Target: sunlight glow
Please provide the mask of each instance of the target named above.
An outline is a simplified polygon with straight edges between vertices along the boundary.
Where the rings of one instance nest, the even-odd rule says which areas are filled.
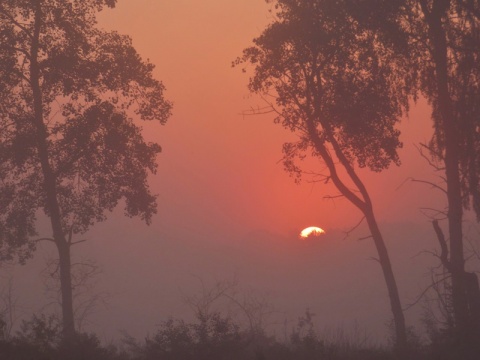
[[[322,229],[318,227],[312,227],[314,226],[306,228],[305,229],[301,231],[300,236],[302,238],[306,238],[312,235],[315,236],[317,236],[325,233],[326,232]]]

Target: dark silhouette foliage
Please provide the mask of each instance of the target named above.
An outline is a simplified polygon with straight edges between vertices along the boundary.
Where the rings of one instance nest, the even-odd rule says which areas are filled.
[[[75,334],[75,336],[68,344],[63,340],[61,323],[55,316],[47,316],[43,314],[39,316],[34,315],[29,321],[23,321],[21,328],[16,335],[6,339],[0,339],[0,359],[5,360],[63,360],[67,359],[72,360],[128,360],[127,355],[113,346],[104,346],[94,334],[80,333]]]
[[[273,360],[354,359],[389,359],[391,354],[387,351],[374,347],[370,348],[359,346],[347,346],[343,344],[327,343],[318,337],[314,329],[312,318],[312,314],[307,311],[305,316],[300,318],[297,327],[291,331],[290,338],[284,343],[271,336],[267,336],[264,331],[252,333],[253,329],[243,328],[227,316],[215,312],[206,317],[198,316],[193,323],[187,323],[181,320],[170,319],[163,323],[153,336],[146,338],[144,342],[139,342],[129,337],[125,339],[132,360],[225,360],[229,359],[238,360]]]
[[[403,62],[402,68],[409,70],[415,80],[412,94],[421,93],[432,106],[433,137],[426,146],[434,160],[442,164],[436,169],[443,172],[446,185],[448,232],[449,247],[447,248],[439,227],[435,228],[443,254],[442,263],[451,275],[451,303],[454,315],[453,334],[459,347],[469,343],[475,347],[480,338],[480,292],[476,275],[465,271],[464,236],[462,229],[465,209],[472,209],[480,220],[480,106],[480,14],[480,2],[476,0],[366,0],[349,3],[358,19],[364,27],[374,30],[381,38],[390,40],[384,42]]]
[[[2,258],[25,260],[35,248],[36,218],[41,211],[49,217],[53,236],[47,236],[58,248],[62,299],[63,325],[66,336],[73,336],[74,328],[72,297],[70,248],[75,242],[75,235],[83,233],[100,221],[122,201],[125,205],[125,215],[141,217],[148,225],[156,211],[156,197],[150,192],[147,180],[148,174],[156,172],[155,157],[161,150],[159,144],[146,142],[135,119],[157,120],[164,125],[170,114],[171,104],[163,97],[164,85],[153,77],[153,65],[142,60],[133,47],[131,39],[127,36],[101,30],[96,27],[96,13],[106,7],[115,7],[116,0],[59,1],[55,0],[1,0],[0,5],[0,204],[0,247]]]
[[[397,151],[402,145],[399,139],[400,132],[395,128],[403,112],[408,109],[408,97],[413,81],[408,71],[401,72],[400,58],[388,47],[383,44],[375,32],[361,26],[344,1],[310,1],[280,0],[275,2],[275,19],[254,42],[255,46],[245,49],[241,58],[236,61],[237,65],[247,63],[254,67],[254,73],[249,83],[250,90],[272,100],[271,107],[278,115],[274,120],[300,137],[297,142],[283,144],[285,169],[299,178],[302,172],[297,162],[309,155],[317,157],[325,164],[325,173],[320,174],[317,180],[332,181],[340,193],[362,212],[371,232],[385,279],[396,328],[398,349],[407,349],[406,326],[396,282],[385,243],[376,221],[370,196],[356,169],[365,168],[378,172],[400,162]]]
[[[191,360],[196,359],[201,360],[232,359],[232,360],[245,358],[249,350],[246,338],[238,325],[233,322],[230,318],[224,317],[217,313],[214,313],[206,317],[199,317],[195,323],[188,324],[181,320],[177,320],[171,319],[164,322],[156,332],[154,336],[146,338],[144,346],[138,344],[129,346],[133,352],[133,358],[140,360],[160,359],[171,360]]]
[[[77,333],[71,341],[64,342],[61,323],[55,316],[35,315],[29,320],[23,322],[19,331],[8,338],[0,338],[0,359],[7,360],[141,360],[268,360],[428,360],[476,359],[476,354],[470,358],[459,348],[453,345],[450,337],[436,339],[427,344],[420,344],[411,351],[407,357],[399,357],[390,349],[372,344],[365,338],[358,338],[346,335],[324,338],[317,331],[313,321],[314,315],[307,310],[304,315],[299,318],[296,326],[288,331],[288,337],[282,340],[262,332],[254,331],[247,326],[243,327],[231,318],[219,313],[211,313],[205,318],[198,317],[192,322],[172,318],[159,325],[152,335],[140,341],[126,335],[122,343],[117,345],[103,345],[95,334]]]

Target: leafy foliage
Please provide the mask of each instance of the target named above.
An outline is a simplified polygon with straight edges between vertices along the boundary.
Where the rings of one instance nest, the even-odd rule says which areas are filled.
[[[403,45],[411,55],[405,57],[405,51],[399,52],[399,41],[392,36],[393,41],[389,46],[403,59],[404,67],[408,67],[416,80],[413,91],[421,92],[432,106],[432,116],[434,131],[432,139],[426,146],[430,151],[434,163],[441,163],[437,170],[444,170],[448,208],[447,212],[449,247],[447,248],[442,231],[433,224],[443,252],[442,263],[451,275],[451,303],[453,310],[454,320],[452,336],[457,344],[462,344],[475,350],[480,334],[480,307],[477,277],[465,271],[465,264],[463,224],[464,209],[473,208],[480,221],[480,151],[480,109],[478,105],[480,101],[480,31],[480,2],[476,0],[412,0],[396,1],[397,8],[386,17],[393,21],[383,21],[381,6],[389,1],[376,0],[372,1],[361,1],[365,8],[364,14],[370,14],[366,22],[371,29],[385,36],[396,33],[402,34],[401,41]],[[378,21],[371,21],[376,16]]]
[[[384,0],[364,0],[353,2],[349,5],[357,20],[375,32],[402,58],[403,66],[409,68],[415,81],[413,92],[419,91],[431,103],[435,133],[429,144],[432,156],[441,161],[445,161],[446,144],[444,120],[442,115],[444,103],[440,100],[438,78],[439,70],[436,66],[435,53],[438,30],[432,28],[432,18],[441,13],[441,25],[445,35],[446,61],[445,68],[452,111],[450,120],[455,124],[457,155],[459,159],[458,165],[460,170],[463,204],[465,208],[472,208],[480,216],[479,164],[480,136],[479,128],[480,110],[478,105],[480,100],[480,57],[480,2],[476,0],[435,1],[401,0],[390,1]]]
[[[402,145],[399,139],[400,132],[395,127],[404,110],[408,110],[409,90],[414,84],[409,71],[404,71],[395,52],[383,42],[376,32],[362,26],[350,12],[349,3],[342,1],[312,0],[305,1],[289,0],[278,0],[275,4],[275,19],[254,42],[255,46],[245,49],[243,55],[234,64],[248,63],[254,66],[254,74],[249,83],[250,90],[261,94],[266,98],[274,98],[271,108],[278,113],[275,121],[299,136],[298,142],[285,144],[283,148],[285,169],[300,179],[301,171],[295,161],[309,155],[316,156],[324,162],[327,172],[321,175],[326,183],[331,180],[339,192],[361,211],[366,219],[377,251],[389,294],[390,303],[395,322],[398,348],[400,352],[407,350],[406,326],[397,286],[386,247],[376,221],[371,200],[366,187],[355,170],[356,166],[378,172],[400,162],[397,151]]]
[[[245,49],[242,58],[237,59],[236,64],[249,63],[256,67],[249,86],[252,91],[273,96],[278,110],[277,122],[300,135],[301,139],[297,144],[287,145],[283,148],[287,160],[304,152],[312,145],[312,133],[324,144],[336,142],[351,163],[357,162],[360,167],[367,167],[377,172],[388,167],[391,162],[399,164],[397,149],[402,146],[395,126],[404,108],[408,108],[406,88],[410,86],[411,79],[399,73],[396,59],[393,53],[379,41],[375,33],[361,27],[340,2],[322,1],[302,1],[280,0],[276,5],[276,20],[254,41],[256,46]]]
[[[2,258],[13,259],[16,250],[21,261],[35,248],[29,239],[36,234],[35,227],[37,211],[41,210],[50,216],[44,185],[45,164],[40,161],[40,144],[45,138],[49,164],[53,173],[64,233],[83,233],[96,222],[104,220],[107,212],[113,210],[121,200],[125,199],[125,215],[138,216],[148,223],[156,210],[155,196],[150,192],[147,181],[148,174],[156,172],[155,156],[162,150],[158,144],[145,142],[135,118],[146,120],[157,120],[164,124],[170,114],[171,104],[163,98],[164,85],[153,78],[153,65],[142,60],[133,47],[130,37],[97,29],[96,13],[106,7],[115,7],[116,0],[59,1],[54,0],[22,1],[18,0],[5,0],[0,3],[0,204],[0,246]],[[39,84],[41,95],[41,115],[35,109],[34,82]]]
[[[154,336],[146,339],[144,345],[132,343],[130,347],[134,354],[133,358],[139,360],[162,359],[168,360],[211,359],[244,359],[249,352],[248,345],[245,334],[240,329],[230,318],[221,316],[218,312],[207,316],[198,318],[196,323],[188,324],[183,321],[170,319],[164,322],[159,328]]]
[[[273,337],[263,336],[252,343],[250,330],[244,329],[230,318],[215,313],[204,319],[197,318],[192,324],[181,320],[170,319],[161,324],[153,336],[139,341],[127,335],[124,339],[122,346],[103,345],[95,334],[79,333],[70,343],[65,343],[62,338],[60,324],[57,318],[44,315],[34,316],[28,321],[24,321],[19,332],[8,339],[0,339],[0,358],[7,360],[23,360],[38,359],[61,360],[65,359],[82,360],[197,360],[205,359],[214,360],[236,359],[241,360],[261,359],[268,360],[298,360],[321,359],[341,360],[354,359],[389,359],[389,352],[374,347],[360,346],[346,346],[332,342],[327,344],[318,337],[308,316],[300,318],[298,326],[291,332],[290,339],[285,342],[279,341]]]
[[[472,207],[480,220],[480,189],[479,185],[480,175],[480,38],[480,3],[476,1],[452,1],[448,9],[444,25],[448,50],[447,55],[448,86],[452,104],[453,118],[458,134],[458,153],[463,202],[465,208]],[[435,133],[431,142],[432,154],[443,161],[445,154],[445,128],[442,124],[441,102],[436,87],[436,82],[431,80],[435,71],[431,62],[427,62],[426,66],[420,67],[422,74],[422,89],[433,106],[432,116],[435,124]],[[433,44],[431,39],[424,39],[427,46],[426,51],[432,51]]]
[[[389,359],[392,353],[374,346],[369,347],[365,344],[347,344],[343,338],[344,343],[326,342],[314,331],[313,316],[307,309],[305,316],[299,318],[298,324],[283,342],[272,336],[267,336],[264,331],[251,334],[252,329],[243,329],[230,318],[214,313],[205,318],[199,317],[192,323],[170,319],[161,325],[154,336],[148,338],[143,342],[138,342],[131,338],[126,338],[126,343],[130,351],[131,358],[135,360],[182,360],[199,359],[222,360],[226,359],[291,360],[329,359],[334,360],[361,359]]]
[[[42,315],[38,316],[34,315],[29,321],[24,321],[19,332],[8,341],[0,339],[0,358],[7,360],[29,360],[33,359],[58,360],[68,359],[75,360],[127,360],[126,354],[119,351],[115,347],[101,345],[99,340],[95,335],[83,333],[77,334],[73,340],[67,344],[62,340],[61,327],[57,317]]]

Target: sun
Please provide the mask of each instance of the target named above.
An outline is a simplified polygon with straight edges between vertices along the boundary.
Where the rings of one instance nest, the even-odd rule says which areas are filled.
[[[326,232],[322,229],[318,227],[312,226],[313,227],[308,227],[302,230],[300,234],[300,238],[305,239],[311,236],[318,236],[325,233]]]

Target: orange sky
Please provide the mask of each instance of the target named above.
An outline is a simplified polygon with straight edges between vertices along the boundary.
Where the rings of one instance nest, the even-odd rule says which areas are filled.
[[[243,74],[239,68],[231,68],[231,63],[251,42],[271,20],[270,6],[262,0],[178,0],[172,1],[150,0],[120,0],[116,9],[105,11],[101,16],[101,26],[130,35],[139,53],[156,65],[156,76],[163,81],[167,88],[166,96],[174,102],[173,116],[165,127],[149,125],[147,135],[161,144],[164,150],[159,159],[159,173],[151,180],[156,192],[160,194],[159,218],[154,221],[159,225],[176,222],[178,226],[185,226],[188,221],[214,227],[220,224],[240,228],[260,228],[286,234],[311,225],[326,228],[353,226],[360,217],[351,205],[342,200],[332,201],[323,199],[323,195],[336,194],[333,189],[322,184],[314,185],[305,181],[298,187],[284,170],[280,161],[282,143],[291,138],[291,134],[272,122],[272,116],[241,117],[242,110],[263,105],[261,100],[249,94],[247,88],[248,74]],[[420,206],[433,206],[428,196],[436,194],[419,184],[408,184],[397,190],[398,186],[409,176],[427,177],[432,173],[417,154],[412,144],[427,139],[430,127],[429,111],[424,104],[412,111],[411,118],[403,123],[405,149],[402,153],[403,167],[381,174],[362,173],[374,199],[379,219],[387,221],[425,220],[416,209]],[[316,162],[312,162],[307,169],[316,170]],[[175,211],[184,216],[174,216]]]
[[[368,329],[385,333],[384,325],[390,314],[381,272],[376,262],[365,260],[375,254],[372,242],[342,241],[343,233],[334,229],[349,229],[358,222],[360,216],[350,203],[340,200],[324,200],[323,196],[337,194],[331,187],[307,182],[297,186],[279,164],[282,144],[293,136],[274,123],[271,116],[241,117],[241,112],[251,107],[263,106],[261,100],[249,94],[247,87],[248,75],[230,65],[272,19],[264,0],[119,0],[117,8],[105,11],[100,17],[102,27],[130,35],[137,50],[156,65],[155,75],[166,84],[166,95],[174,104],[173,115],[165,127],[151,123],[145,126],[145,136],[162,144],[158,173],[150,179],[154,190],[158,194],[159,212],[150,227],[144,226],[140,220],[124,218],[119,210],[84,236],[89,242],[75,249],[75,258],[94,258],[105,270],[103,290],[112,292],[113,296],[110,306],[94,315],[93,324],[108,334],[127,328],[134,335],[145,334],[163,319],[185,313],[184,295],[194,293],[200,277],[209,281],[227,279],[236,273],[246,288],[261,288],[293,322],[308,307],[325,323],[349,325],[356,318]],[[432,178],[432,171],[418,155],[413,145],[428,139],[430,130],[429,111],[425,103],[420,103],[402,124],[404,148],[401,153],[402,166],[379,174],[361,171],[373,199],[378,219],[387,239],[403,300],[413,300],[430,280],[429,274],[422,278],[428,263],[416,255],[422,250],[434,248],[433,232],[418,207],[436,207],[443,202],[434,198],[437,194],[424,185],[408,183],[398,188],[409,177]],[[33,307],[43,304],[37,297],[44,291],[37,271],[20,267],[19,286],[29,293],[21,299],[31,299]],[[327,232],[322,241],[297,241],[300,230],[311,225],[322,227]],[[52,247],[46,243],[36,256],[37,267],[43,268],[42,259],[51,257]],[[310,161],[307,170],[317,170],[317,162]],[[415,221],[421,225],[387,224]]]

